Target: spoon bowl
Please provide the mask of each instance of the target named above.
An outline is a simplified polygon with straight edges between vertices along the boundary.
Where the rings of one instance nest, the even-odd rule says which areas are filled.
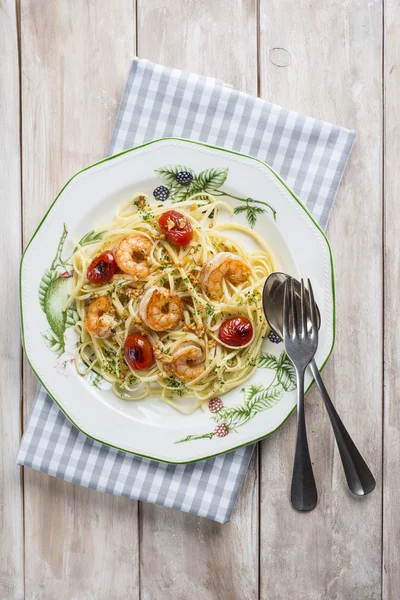
[[[282,272],[274,272],[269,275],[264,285],[262,300],[264,313],[271,329],[283,340],[283,305],[285,282],[292,279],[294,286],[294,290],[297,308],[300,310],[301,300],[301,286],[299,281],[287,274]],[[305,290],[305,298],[307,306],[307,314],[310,315],[310,302],[308,290]],[[320,310],[316,304],[318,329],[320,328],[321,322]],[[308,328],[311,328],[311,323],[308,318]]]

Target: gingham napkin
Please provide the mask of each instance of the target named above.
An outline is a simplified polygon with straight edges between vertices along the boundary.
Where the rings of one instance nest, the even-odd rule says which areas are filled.
[[[355,136],[352,131],[304,116],[235,90],[221,81],[166,67],[136,58],[132,64],[111,141],[108,155],[154,139],[171,136],[189,138],[228,148],[257,157],[271,165],[291,186],[321,225],[326,226],[334,200]],[[41,387],[20,447],[17,462],[71,482],[101,491],[176,508],[225,523],[229,521],[239,489],[253,451],[253,445],[190,465],[169,465],[131,455],[94,441],[77,430]]]

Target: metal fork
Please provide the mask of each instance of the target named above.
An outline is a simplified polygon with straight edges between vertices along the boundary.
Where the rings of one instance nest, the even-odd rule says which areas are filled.
[[[288,281],[285,282],[283,309],[283,333],[285,349],[295,368],[297,381],[297,421],[296,444],[291,489],[291,504],[297,511],[311,511],[317,503],[317,491],[309,453],[307,438],[304,405],[304,382],[305,370],[315,355],[318,345],[318,329],[316,305],[310,280],[308,280],[310,315],[308,315],[303,278],[301,282],[300,307],[300,317],[297,313],[296,300],[293,278],[288,286]],[[311,328],[307,327],[308,317],[311,322]]]

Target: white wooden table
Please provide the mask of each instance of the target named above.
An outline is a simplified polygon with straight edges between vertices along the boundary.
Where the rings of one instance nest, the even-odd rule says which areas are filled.
[[[237,600],[397,600],[400,595],[400,513],[399,484],[400,428],[399,317],[400,269],[399,201],[400,185],[400,12],[397,0],[214,0],[49,0],[0,0],[0,252],[3,274],[0,296],[1,333],[0,388],[0,600]],[[167,509],[101,494],[14,465],[19,439],[29,415],[36,382],[21,354],[19,335],[18,264],[21,252],[59,188],[78,169],[104,157],[130,62],[135,53],[155,61],[219,77],[241,89],[304,113],[356,129],[359,134],[333,212],[328,232],[335,256],[337,292],[337,337],[335,351],[324,373],[339,410],[377,478],[377,489],[365,499],[353,498],[348,491],[327,417],[314,390],[307,405],[310,444],[321,499],[316,510],[301,516],[289,508],[288,495],[294,440],[295,418],[257,448],[230,524],[222,525]]]

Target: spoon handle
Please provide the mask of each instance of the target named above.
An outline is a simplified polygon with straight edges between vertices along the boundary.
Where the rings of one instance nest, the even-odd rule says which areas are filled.
[[[304,406],[304,370],[296,369],[297,381],[297,421],[296,444],[291,490],[291,503],[294,508],[299,511],[309,511],[313,509],[317,502],[317,491],[311,462],[309,452],[306,429]]]
[[[326,389],[315,361],[314,358],[310,364],[310,368],[321,395],[332,425],[343,466],[349,489],[356,495],[365,495],[371,492],[375,488],[376,482],[371,472],[347,431],[334,406]]]

